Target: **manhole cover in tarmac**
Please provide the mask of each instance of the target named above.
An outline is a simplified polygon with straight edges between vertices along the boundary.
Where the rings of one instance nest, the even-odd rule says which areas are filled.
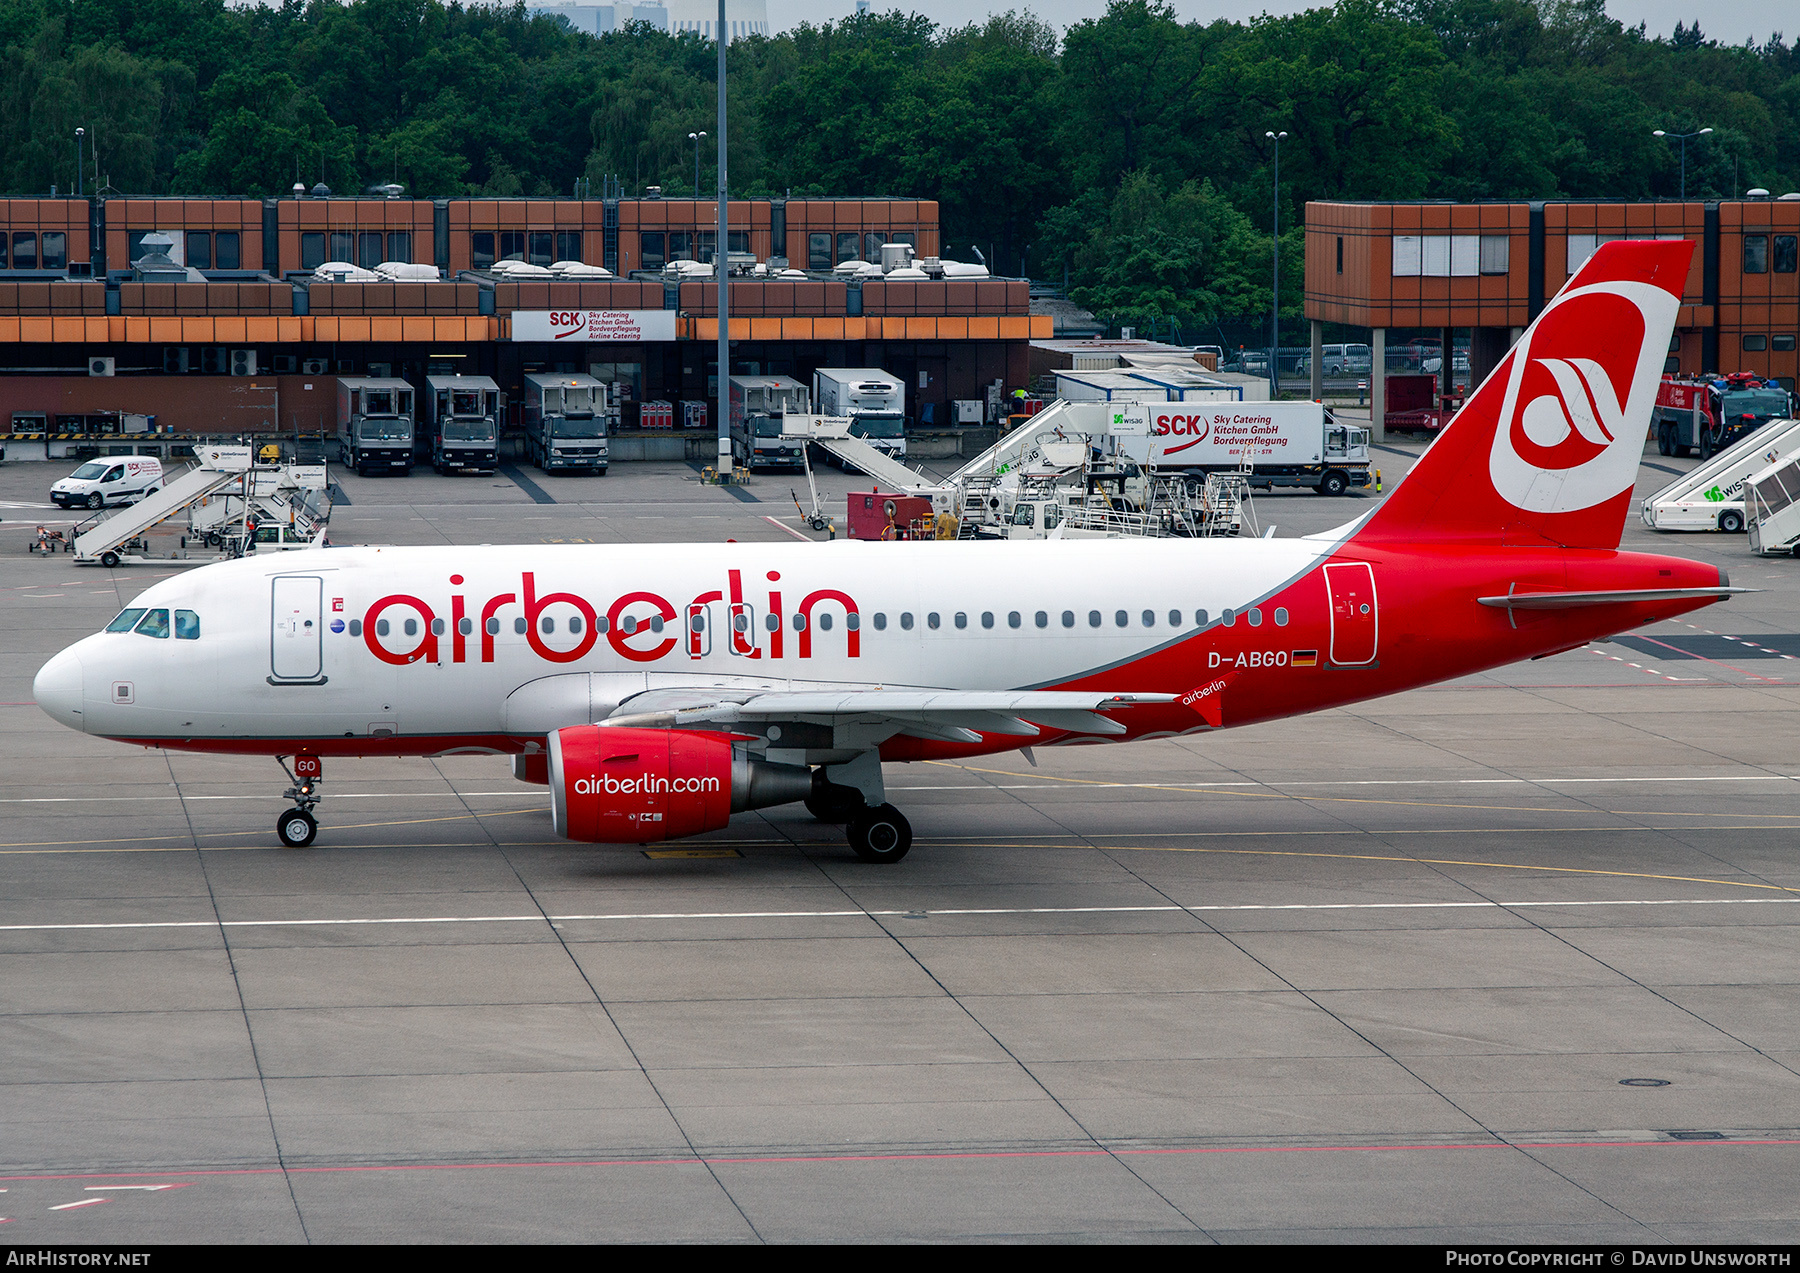
[[[1715,1131],[1685,1130],[1687,1131],[1670,1131],[1666,1133],[1671,1139],[1687,1141],[1709,1141],[1726,1139],[1725,1134]]]
[[[1620,1085],[1639,1087],[1660,1087],[1670,1085],[1670,1081],[1656,1078],[1626,1078],[1618,1081]]]

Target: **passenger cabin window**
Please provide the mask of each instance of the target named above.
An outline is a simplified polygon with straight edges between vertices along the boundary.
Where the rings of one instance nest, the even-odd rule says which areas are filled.
[[[198,640],[200,636],[200,619],[196,612],[179,608],[175,613],[175,638],[179,640]]]
[[[163,608],[148,609],[134,630],[139,634],[158,639],[167,639],[170,634],[169,611]]]

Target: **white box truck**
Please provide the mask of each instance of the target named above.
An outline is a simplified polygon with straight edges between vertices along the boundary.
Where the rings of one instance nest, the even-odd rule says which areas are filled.
[[[439,473],[463,472],[494,473],[498,465],[498,431],[502,398],[497,383],[482,375],[428,376],[424,406],[431,448],[431,463]]]
[[[1326,495],[1341,495],[1351,487],[1370,485],[1369,429],[1337,423],[1321,403],[1312,402],[1124,403],[1111,406],[1111,430],[1118,438],[1118,452],[1141,464],[1154,465],[1158,472],[1182,471],[1203,472],[1248,468],[1248,480],[1254,488],[1311,487]]]
[[[338,434],[340,463],[364,476],[379,473],[410,473],[414,460],[414,390],[406,380],[387,378],[341,378],[338,382]]]
[[[904,383],[881,369],[859,369],[820,369],[814,372],[812,388],[813,410],[824,416],[846,417],[851,420],[850,432],[895,459],[903,459],[906,453]]]
[[[524,419],[529,460],[542,470],[606,474],[609,466],[609,445],[606,428],[607,384],[589,375],[573,373],[526,373]]]
[[[798,381],[786,376],[734,376],[730,376],[730,435],[734,462],[753,470],[779,466],[803,468],[804,439],[783,436],[783,420],[787,415],[808,415],[810,407],[807,388]]]

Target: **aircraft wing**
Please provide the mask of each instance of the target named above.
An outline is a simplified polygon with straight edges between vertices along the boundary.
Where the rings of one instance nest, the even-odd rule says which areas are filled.
[[[653,691],[632,698],[601,725],[656,728],[696,728],[788,722],[829,726],[858,725],[892,733],[961,742],[979,742],[983,733],[1032,738],[1047,729],[1099,735],[1118,735],[1128,730],[1105,713],[1175,700],[1174,694],[1043,691],[973,691],[865,689],[733,692],[727,696],[689,689]]]

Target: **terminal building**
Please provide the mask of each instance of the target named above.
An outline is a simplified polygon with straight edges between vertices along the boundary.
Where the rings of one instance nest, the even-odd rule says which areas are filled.
[[[1800,375],[1800,272],[1796,271],[1800,231],[1800,195],[1723,201],[1531,201],[1479,203],[1308,203],[1306,219],[1305,307],[1316,352],[1309,362],[1317,377],[1323,323],[1370,328],[1374,366],[1385,366],[1384,349],[1395,330],[1428,330],[1449,349],[1454,331],[1468,331],[1468,369],[1453,372],[1451,359],[1443,360],[1444,385],[1478,383],[1600,243],[1625,238],[1688,238],[1696,247],[1665,370],[1688,374],[1746,371],[1778,380],[1791,391]],[[1376,422],[1382,420],[1382,376],[1369,378]]]
[[[682,274],[676,261],[710,261],[717,246],[716,203],[656,198],[449,200],[320,197],[260,200],[120,199],[0,199],[0,428],[10,458],[78,453],[104,437],[103,447],[167,453],[183,434],[319,435],[335,429],[335,377],[476,374],[494,377],[516,411],[528,371],[585,371],[613,384],[621,401],[716,401],[717,284]],[[881,278],[879,269],[839,267],[881,260],[884,244],[907,244],[920,259],[939,254],[938,206],[930,201],[887,199],[750,199],[730,203],[725,247],[740,264],[765,274],[734,278],[731,290],[732,374],[788,374],[805,381],[818,366],[881,366],[906,381],[908,420],[915,426],[948,423],[954,400],[985,400],[992,385],[1027,382],[1030,339],[1051,335],[1051,319],[1031,316],[1026,281],[982,278]],[[575,310],[622,315],[578,336],[550,338],[548,315]],[[379,265],[384,276],[361,282],[337,279]],[[153,432],[130,443],[110,436],[124,428]]]

